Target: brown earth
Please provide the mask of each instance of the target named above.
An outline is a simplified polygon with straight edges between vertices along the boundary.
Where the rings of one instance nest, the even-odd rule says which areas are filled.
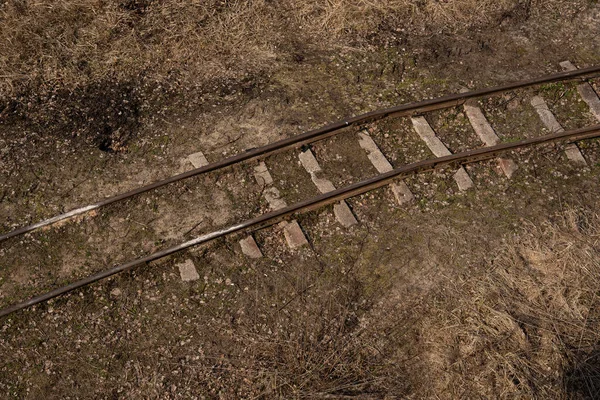
[[[493,171],[492,161],[468,167],[478,189],[458,194],[448,169],[406,180],[418,201],[400,210],[386,188],[348,201],[361,224],[347,231],[336,224],[331,207],[298,216],[312,246],[296,252],[288,251],[276,227],[254,233],[266,257],[257,261],[246,260],[232,238],[158,262],[0,321],[0,392],[7,398],[484,398],[593,398],[600,393],[596,304],[598,289],[598,141],[581,146],[592,166],[583,172],[567,164],[560,150],[553,147],[511,154],[520,167],[510,182]],[[600,64],[600,8],[596,1],[402,1],[370,2],[339,0],[322,3],[212,0],[208,2],[127,1],[123,2],[0,2],[0,117],[0,228],[4,231],[181,171],[186,155],[202,150],[211,161],[349,116],[401,103],[558,71],[558,62],[568,59],[580,67]],[[98,216],[0,244],[0,305],[4,305],[84,275],[266,210],[250,164],[209,176],[195,178],[101,211]],[[480,102],[502,138],[513,140],[544,132],[528,102],[530,93],[524,91]],[[336,186],[373,174],[349,133],[312,146]],[[372,136],[395,166],[429,156],[402,118],[369,126]],[[279,189],[290,203],[317,193],[291,152],[266,159]],[[593,123],[571,85],[550,85],[541,90],[565,129]],[[471,146],[472,135],[461,110],[451,109],[427,117],[453,152]],[[192,258],[201,277],[197,282],[180,282],[176,263]]]

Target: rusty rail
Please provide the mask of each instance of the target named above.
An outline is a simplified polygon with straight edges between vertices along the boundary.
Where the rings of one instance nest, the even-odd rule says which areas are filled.
[[[385,185],[394,179],[412,174],[419,173],[450,164],[465,164],[491,158],[501,153],[521,148],[563,141],[574,141],[600,137],[600,125],[595,125],[590,127],[574,130],[560,132],[516,142],[500,144],[492,147],[486,147],[405,165],[388,172],[289,206],[285,208],[262,215],[211,233],[205,234],[180,244],[112,268],[94,274],[80,280],[0,310],[0,317],[2,317],[77,289],[140,265],[163,258],[180,251],[237,232],[251,228],[259,229],[271,225],[288,216],[297,213],[314,209],[337,201],[355,196]]]
[[[217,170],[290,147],[318,141],[339,133],[351,126],[370,122],[389,117],[407,116],[459,105],[470,99],[497,94],[521,88],[560,81],[572,80],[600,73],[600,65],[587,68],[554,74],[509,84],[441,97],[374,111],[332,123],[323,127],[272,143],[265,146],[249,150],[231,157],[137,188],[97,202],[93,204],[75,209],[42,221],[22,227],[0,235],[0,242],[8,239],[100,208],[190,177]]]

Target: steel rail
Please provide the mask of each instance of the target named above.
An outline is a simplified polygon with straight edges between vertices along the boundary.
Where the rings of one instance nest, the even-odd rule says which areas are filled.
[[[600,65],[587,68],[554,74],[509,84],[462,93],[411,103],[371,112],[335,122],[317,129],[271,143],[262,147],[252,149],[210,164],[116,195],[87,206],[81,207],[33,224],[22,227],[0,235],[0,242],[15,236],[21,235],[58,222],[161,187],[182,180],[201,174],[216,170],[294,146],[298,146],[327,138],[350,126],[370,122],[388,117],[406,116],[450,107],[462,104],[468,99],[497,94],[508,91],[541,84],[575,79],[600,73]]]
[[[260,229],[273,224],[286,217],[293,214],[314,209],[336,201],[349,198],[372,190],[385,185],[394,179],[404,176],[430,170],[442,166],[455,163],[464,164],[491,158],[501,153],[521,148],[561,141],[574,141],[600,137],[600,124],[589,127],[556,133],[511,143],[507,143],[467,151],[446,156],[417,162],[400,167],[388,172],[289,206],[282,209],[267,213],[232,226],[205,234],[180,244],[146,256],[97,273],[67,285],[37,296],[25,301],[0,309],[0,318],[17,311],[51,299],[124,271],[129,270],[136,266],[160,259],[185,249],[240,231],[250,228]]]

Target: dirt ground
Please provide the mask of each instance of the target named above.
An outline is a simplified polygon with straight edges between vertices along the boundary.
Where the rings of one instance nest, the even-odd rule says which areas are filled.
[[[288,250],[277,226],[253,232],[265,258],[245,259],[233,237],[182,253],[0,320],[0,393],[7,398],[447,398],[592,398],[600,396],[597,299],[599,287],[598,140],[581,145],[590,167],[582,170],[569,165],[559,148],[549,147],[510,154],[520,167],[511,181],[495,172],[493,161],[467,167],[477,189],[459,194],[449,168],[406,180],[417,199],[412,205],[397,207],[387,187],[348,201],[360,224],[347,230],[336,223],[331,207],[297,216],[311,244],[297,251]],[[323,5],[282,2],[280,9],[269,2],[208,2],[204,5],[145,1],[38,4],[15,1],[0,2],[0,31],[10,39],[0,46],[0,228],[3,232],[191,168],[185,157],[200,150],[211,161],[311,129],[341,118],[408,102],[560,71],[558,63],[566,59],[581,67],[600,64],[600,7],[596,1],[441,1],[368,3],[338,0]],[[198,177],[102,210],[94,217],[0,243],[0,306],[268,210],[249,163],[214,174]],[[524,91],[480,102],[502,139],[515,140],[544,132],[528,101],[531,92]],[[353,139],[354,131],[312,146],[333,184],[340,186],[375,174]],[[403,118],[370,125],[370,133],[395,166],[430,156]],[[317,193],[292,151],[266,159],[276,185],[289,204]],[[540,90],[566,129],[595,123],[571,85],[550,85]],[[468,122],[460,110],[452,109],[427,115],[440,137],[455,152],[471,146]],[[181,282],[176,264],[191,258],[201,278],[196,282]]]

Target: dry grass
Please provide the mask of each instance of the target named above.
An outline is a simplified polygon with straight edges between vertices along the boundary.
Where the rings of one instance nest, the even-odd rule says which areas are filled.
[[[600,390],[600,316],[597,305],[600,286],[600,215],[571,210],[540,226],[528,225],[494,253],[482,267],[444,278],[438,275],[426,284],[416,282],[421,271],[406,271],[406,276],[393,275],[394,267],[382,261],[371,247],[347,257],[350,248],[363,249],[364,238],[345,238],[339,252],[297,262],[297,254],[279,264],[244,269],[215,252],[200,256],[206,277],[204,285],[182,287],[177,276],[164,281],[166,265],[148,271],[148,275],[123,277],[120,281],[92,287],[88,293],[57,301],[46,308],[5,322],[0,344],[4,356],[0,365],[0,389],[17,397],[37,398],[48,392],[57,397],[98,396],[108,393],[118,397],[125,393],[131,398],[185,398],[200,395],[224,398],[446,398],[565,399],[597,398]],[[458,258],[446,257],[430,267],[434,270],[452,271]],[[114,298],[112,288],[119,287],[122,294]],[[377,261],[366,255],[372,250]]]
[[[33,3],[10,2],[5,4],[1,13],[3,41],[1,47],[2,89],[4,93],[15,90],[16,85],[26,82],[51,86],[57,84],[70,88],[90,82],[108,79],[122,80],[141,74],[149,74],[149,79],[164,79],[170,74],[202,72],[202,79],[225,78],[232,74],[237,61],[248,57],[243,69],[252,71],[253,60],[269,57],[269,49],[265,42],[270,16],[263,1],[226,3],[219,0],[193,3],[180,1],[165,2],[137,1],[119,2],[94,1],[64,2],[45,1]]]
[[[597,398],[600,394],[600,315],[598,311],[598,295],[600,287],[600,215],[571,210],[561,215],[557,221],[538,227],[530,225],[503,249],[483,276],[458,280],[450,292],[436,296],[420,322],[419,343],[414,343],[422,351],[416,380],[422,384],[425,377],[424,392],[434,396],[458,398],[551,398],[556,399],[579,398]]]
[[[467,0],[455,1],[425,1],[419,2],[404,0],[370,1],[365,0],[330,0],[322,2],[300,2],[297,7],[298,17],[304,23],[309,25],[313,31],[326,35],[340,36],[350,32],[359,36],[375,35],[383,26],[396,32],[422,31],[426,29],[436,31],[458,31],[467,29],[474,26],[480,26],[492,23],[504,14],[512,12],[519,7],[519,3],[512,0],[506,0],[496,1],[492,0],[478,1]]]
[[[275,20],[264,1],[240,2],[205,1],[193,3],[181,1],[160,2],[131,0],[122,2],[78,1],[6,2],[0,10],[0,32],[4,39],[0,45],[0,117],[23,121],[50,136],[84,137],[102,149],[119,150],[144,122],[142,118],[173,114],[167,109],[173,101],[214,82],[239,81],[260,73],[271,63],[273,42],[268,34]],[[191,109],[197,106],[196,102],[188,101]],[[217,91],[213,84],[207,91]]]
[[[20,92],[21,87],[46,88],[58,86],[70,89],[96,81],[125,79],[143,75],[151,80],[163,81],[183,76],[196,83],[217,79],[237,78],[272,66],[275,56],[286,52],[290,42],[302,42],[326,49],[378,34],[380,30],[402,30],[418,32],[430,27],[440,30],[453,31],[492,24],[510,14],[525,7],[517,0],[487,1],[464,0],[415,2],[404,0],[368,1],[364,0],[329,0],[322,2],[272,2],[264,0],[229,1],[173,1],[131,0],[108,2],[94,0],[29,2],[10,0],[0,4],[0,32],[4,40],[0,43],[0,93],[2,97]]]
[[[570,210],[541,226],[529,225],[497,251],[480,271],[438,282],[438,287],[427,294],[413,297],[396,296],[392,283],[373,278],[372,266],[342,278],[318,276],[305,289],[311,295],[303,296],[302,308],[284,311],[278,320],[266,322],[274,331],[265,334],[255,325],[242,326],[233,334],[234,342],[244,344],[242,370],[239,364],[230,379],[246,378],[242,386],[255,395],[280,398],[340,398],[356,396],[360,398],[400,397],[421,398],[443,398],[564,399],[597,398],[600,393],[600,314],[597,306],[600,287],[600,216],[589,212]]]
[[[280,68],[303,59],[306,53],[318,54],[343,48],[362,49],[440,32],[455,32],[496,26],[505,20],[527,18],[532,10],[546,8],[563,0],[544,2],[454,0],[450,1],[429,0],[418,2],[403,0],[368,1],[364,0],[329,0],[321,2],[250,0],[225,1],[221,0],[196,1],[124,0],[116,3],[96,0],[26,2],[21,0],[5,0],[0,6],[0,119],[11,121],[20,120],[49,136],[86,137],[103,149],[119,150],[138,129],[159,113],[167,117],[175,110],[189,109],[190,116],[204,103],[203,94],[214,94],[224,90],[230,93]],[[577,0],[583,6],[587,1]]]

